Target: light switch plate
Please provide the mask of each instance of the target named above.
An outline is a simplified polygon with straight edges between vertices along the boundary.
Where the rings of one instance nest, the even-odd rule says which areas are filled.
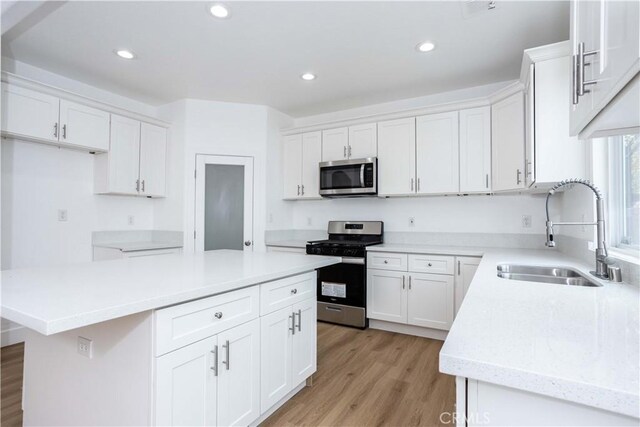
[[[65,222],[68,220],[68,211],[65,209],[59,209],[58,212],[58,221]]]

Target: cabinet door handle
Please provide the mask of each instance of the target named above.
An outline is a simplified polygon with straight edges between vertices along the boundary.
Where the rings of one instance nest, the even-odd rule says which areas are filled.
[[[142,187],[142,192],[145,192],[145,180],[142,180],[142,184],[141,189]]]
[[[579,78],[578,74],[579,60],[577,54],[572,56],[572,101],[573,105],[577,105],[579,101],[578,86],[578,82]]]
[[[586,81],[584,78],[584,68],[592,64],[586,62],[586,57],[598,54],[598,51],[589,51],[585,52],[585,47],[584,42],[580,42],[582,43],[578,43],[578,57],[577,61],[578,71],[577,69],[578,96],[582,96],[586,93],[591,92],[585,88],[587,86],[597,84],[597,80],[592,80]]]
[[[459,260],[457,261],[458,271],[458,275],[462,274],[461,273],[461,261]]]
[[[140,190],[140,180],[138,180],[140,179],[136,180],[136,192],[139,192]]]
[[[65,139],[66,139],[66,132],[67,126],[66,124],[62,126],[62,138]]]
[[[214,376],[218,376],[218,347],[216,344],[211,352],[213,354],[214,360],[213,365],[210,369],[214,371]]]
[[[295,335],[295,313],[292,313],[289,317],[291,320],[291,326],[289,329],[292,333],[292,335]]]
[[[485,186],[488,190],[489,186],[489,178],[488,174],[486,174],[485,181]]]
[[[417,191],[420,192],[420,179],[418,176],[417,181]]]
[[[411,178],[410,188],[410,192],[411,190],[413,193],[414,189],[414,178]]]
[[[408,289],[411,290],[412,286],[412,277],[413,276],[409,275],[408,284]]]
[[[517,168],[517,185],[521,184],[521,182],[522,182],[520,177],[522,173],[519,168],[518,170]]]
[[[297,195],[300,196],[300,185],[298,185],[297,188]]]
[[[352,148],[349,144],[348,149],[348,157],[351,158],[352,154]]]
[[[403,275],[402,278],[402,288],[404,291],[405,287],[405,282],[406,276]]]
[[[346,158],[347,156],[347,146],[345,146],[347,145],[343,146],[343,157]]]
[[[54,126],[54,130],[53,134],[55,138],[58,138],[58,123],[55,123]]]
[[[301,185],[301,195],[304,196],[304,185]]]
[[[226,370],[229,370],[230,368],[230,345],[229,340],[226,340],[226,342],[224,346],[223,344],[223,348],[225,348],[226,356],[226,361],[221,362],[226,365]]]
[[[299,309],[297,313],[298,317],[298,322],[297,327],[299,332],[301,332],[301,309]]]

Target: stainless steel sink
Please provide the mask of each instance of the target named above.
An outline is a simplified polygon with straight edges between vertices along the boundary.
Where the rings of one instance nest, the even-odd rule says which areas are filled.
[[[497,276],[506,279],[547,283],[576,286],[595,287],[600,287],[601,285],[591,280],[577,271],[566,267],[539,266],[527,265],[499,264],[497,267]]]

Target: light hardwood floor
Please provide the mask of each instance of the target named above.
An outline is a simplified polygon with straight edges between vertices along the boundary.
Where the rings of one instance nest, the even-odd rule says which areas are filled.
[[[438,372],[438,355],[443,342],[422,338],[369,329],[364,331],[318,322],[318,369],[313,378],[313,386],[305,388],[264,422],[261,426],[434,426],[442,424],[439,419],[441,412],[454,412],[455,392],[454,378]],[[19,344],[1,349],[1,426],[22,426],[21,396],[24,345]]]
[[[264,422],[262,426],[431,426],[441,425],[440,413],[454,411],[455,395],[455,378],[438,372],[438,355],[443,342],[423,338],[370,329],[364,331],[322,323],[318,323],[318,369],[313,378],[313,386],[305,388]]]
[[[21,407],[22,391],[23,358],[24,344],[20,343],[2,348],[0,354],[0,423],[1,427],[13,427],[22,426],[22,411]]]

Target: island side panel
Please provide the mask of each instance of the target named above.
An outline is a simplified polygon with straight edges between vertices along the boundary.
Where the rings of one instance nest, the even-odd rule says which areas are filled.
[[[49,336],[45,336],[30,330],[26,337],[25,345],[23,406],[24,410],[24,425],[150,425],[152,412],[153,328],[151,310],[117,319]],[[92,340],[92,355],[90,359],[78,353],[78,336]]]

